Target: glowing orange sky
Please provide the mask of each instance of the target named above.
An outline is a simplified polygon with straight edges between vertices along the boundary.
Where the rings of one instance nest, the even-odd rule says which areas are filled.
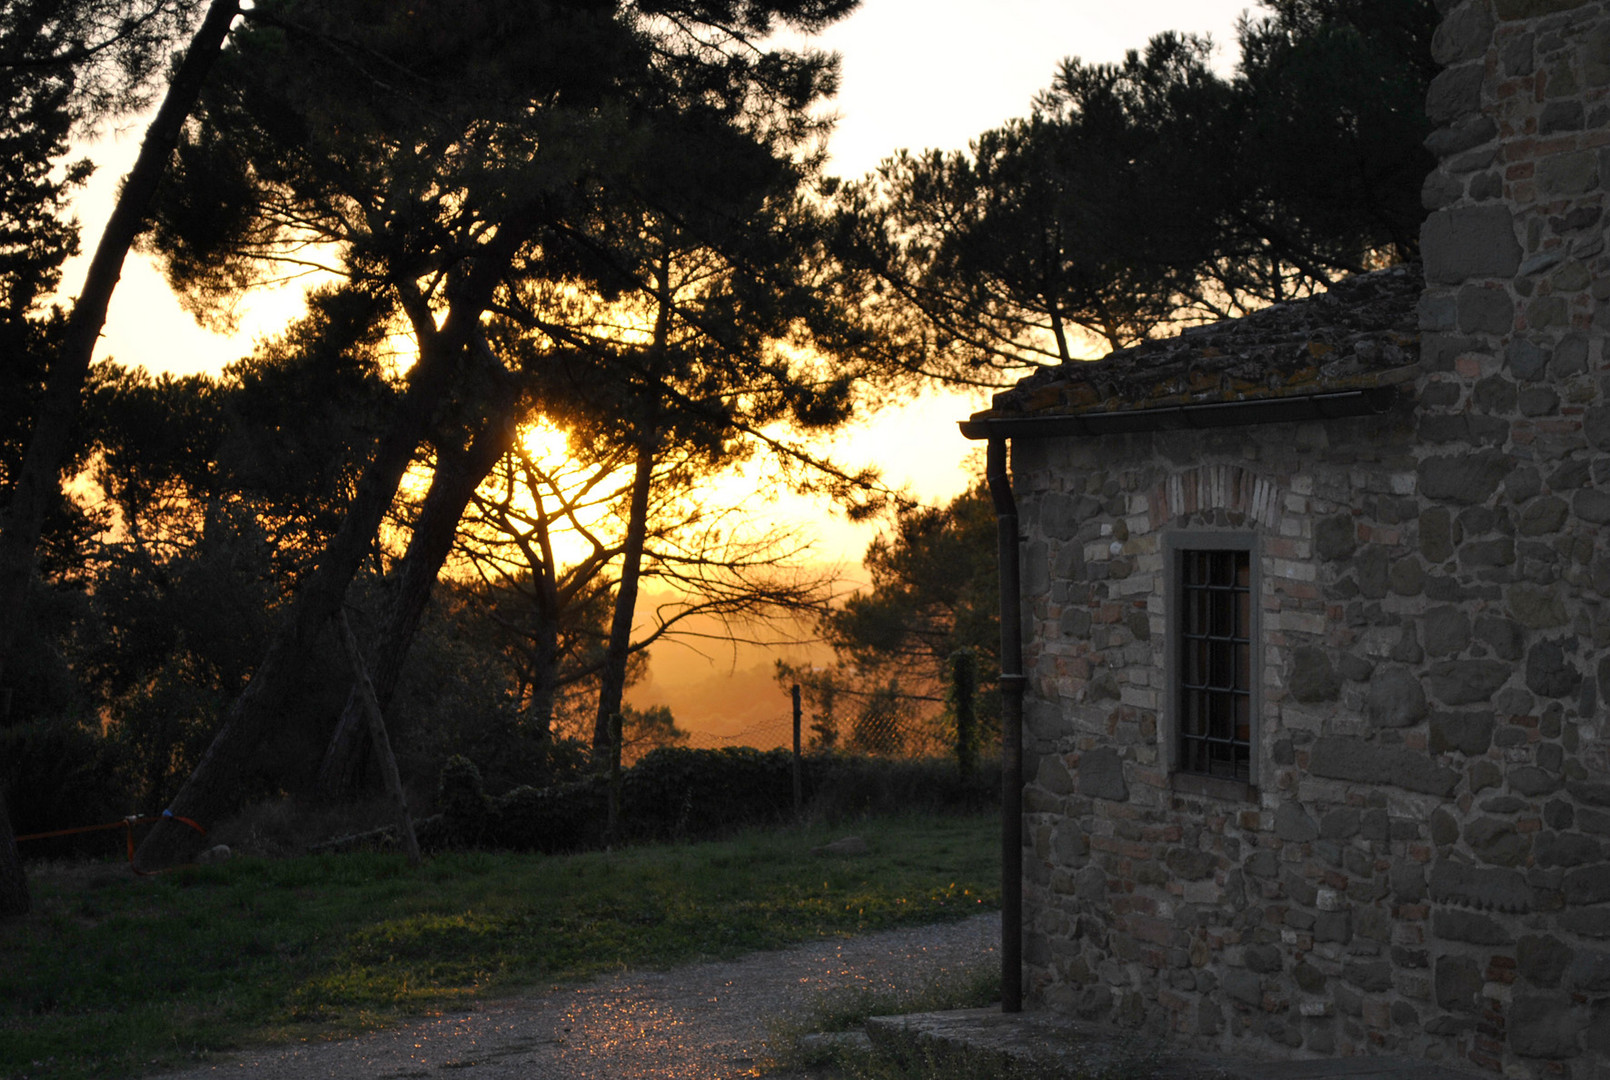
[[[1027,111],[1032,95],[1048,84],[1058,61],[1071,54],[1090,62],[1115,60],[1164,29],[1209,33],[1220,46],[1220,67],[1233,63],[1235,19],[1250,6],[1245,0],[1133,0],[1120,4],[1064,0],[864,0],[862,10],[815,40],[816,46],[841,52],[845,62],[829,171],[859,177],[897,148],[959,148],[979,132]],[[215,371],[250,351],[253,338],[276,333],[299,308],[299,286],[243,300],[239,329],[232,337],[210,333],[183,312],[147,259],[132,256],[112,304],[99,357],[176,373]],[[955,421],[987,403],[983,394],[932,393],[920,401],[890,408],[840,433],[830,449],[843,460],[880,463],[890,481],[937,502],[962,490],[972,477],[963,463],[971,447],[956,431]],[[856,564],[876,525],[851,525],[825,508],[796,498],[757,492],[752,512],[815,533],[822,558]],[[100,168],[78,203],[86,247],[91,249],[108,214],[118,179],[133,160],[144,121],[132,122],[84,149]],[[84,259],[68,266],[63,292],[74,294],[84,269]]]

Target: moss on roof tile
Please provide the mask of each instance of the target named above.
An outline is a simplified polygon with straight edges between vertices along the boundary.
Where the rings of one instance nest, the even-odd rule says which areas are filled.
[[[973,415],[975,420],[1133,410],[1179,405],[1295,396],[1394,384],[1408,378],[1419,361],[1418,301],[1424,285],[1421,268],[1412,264],[1343,279],[1326,292],[1304,300],[1274,305],[1238,319],[1190,328],[1175,337],[1148,341],[1094,361],[1077,361],[1035,373],[994,398],[993,408]]]

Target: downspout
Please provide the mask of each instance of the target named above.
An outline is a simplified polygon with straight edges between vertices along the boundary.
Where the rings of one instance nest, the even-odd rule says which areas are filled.
[[[1022,1011],[1022,718],[1025,678],[1022,669],[1021,591],[1018,517],[1007,466],[1007,444],[1004,436],[992,436],[987,443],[987,478],[997,517],[1000,602],[1000,682],[1002,697],[1002,1012],[1013,1013]]]

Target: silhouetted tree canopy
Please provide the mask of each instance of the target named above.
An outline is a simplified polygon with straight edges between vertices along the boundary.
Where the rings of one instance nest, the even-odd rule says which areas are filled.
[[[1267,18],[1244,20],[1239,29],[1240,62],[1234,78],[1215,74],[1207,40],[1167,32],[1115,65],[1064,61],[1028,116],[979,135],[965,152],[897,153],[868,178],[836,191],[847,275],[873,280],[883,299],[872,306],[892,362],[953,382],[995,384],[1012,372],[1121,348],[1184,323],[1228,317],[1323,288],[1337,277],[1416,255],[1422,180],[1430,168],[1424,98],[1435,69],[1429,47],[1438,16],[1431,0],[1276,0]]]

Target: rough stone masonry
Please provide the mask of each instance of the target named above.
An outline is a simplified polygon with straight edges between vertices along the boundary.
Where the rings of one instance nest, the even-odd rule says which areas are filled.
[[[1517,1077],[1610,1077],[1610,398],[1610,277],[1604,181],[1610,174],[1610,5],[1559,0],[1466,0],[1447,4],[1434,47],[1443,69],[1427,97],[1438,166],[1425,183],[1424,267],[1373,274],[1332,294],[1026,381],[979,418],[1083,421],[1188,404],[1310,402],[1334,391],[1389,393],[1367,415],[1261,422],[1201,427],[1168,421],[1013,437],[1013,480],[1022,508],[1027,669],[1024,974],[1031,1003],[1077,1016],[1166,1033],[1205,1049],[1293,1056],[1403,1053]],[[1176,551],[1228,537],[1250,552],[1256,717],[1247,776],[1198,778],[1178,768]]]

